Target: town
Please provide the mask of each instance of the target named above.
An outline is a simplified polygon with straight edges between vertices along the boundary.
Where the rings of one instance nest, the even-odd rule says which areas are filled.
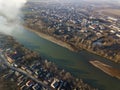
[[[89,85],[85,83],[84,83],[82,79],[78,79],[72,76],[71,73],[68,72],[56,66],[54,63],[47,60],[42,59],[40,55],[36,52],[30,50],[26,48],[22,45],[17,42],[10,36],[2,34],[0,34],[0,59],[1,63],[0,67],[1,67],[0,71],[0,75],[3,80],[4,78],[3,82],[7,80],[7,82],[13,83],[14,81],[13,87],[14,85],[14,89],[12,88],[11,90],[49,90],[99,90],[94,88],[93,88]],[[9,84],[9,88],[12,87],[12,84]],[[7,90],[9,90],[8,88]]]
[[[28,2],[24,8],[23,7],[24,17],[24,26],[39,32],[53,37],[57,39],[67,43],[73,47],[75,47],[78,51],[82,49],[84,49],[88,51],[96,54],[111,60],[118,63],[120,62],[120,50],[119,52],[120,46],[120,16],[118,15],[107,15],[103,13],[105,13],[109,14],[106,12],[102,12],[99,4],[95,6],[95,5],[83,3],[81,4],[74,3],[76,4],[70,3],[54,3],[48,2],[50,3],[44,2]],[[115,6],[115,8],[119,8],[119,6]],[[113,6],[109,7],[112,8],[113,8]]]

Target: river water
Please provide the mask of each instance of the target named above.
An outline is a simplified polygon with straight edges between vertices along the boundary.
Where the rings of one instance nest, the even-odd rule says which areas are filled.
[[[89,62],[91,60],[97,59],[103,62],[112,66],[120,69],[120,64],[116,64],[106,59],[96,55],[90,53],[86,51],[82,51],[78,53],[74,52],[71,51],[65,48],[55,44],[51,42],[40,37],[34,33],[25,29],[21,27],[19,30],[16,30],[11,34],[15,39],[26,47],[32,50],[39,52],[42,57],[47,59],[55,63],[60,67],[65,69],[66,70],[70,72],[75,76],[79,78],[81,78],[86,82],[95,87],[99,88],[101,90],[120,90],[120,80],[117,79],[110,76],[106,74],[100,70],[91,65]]]

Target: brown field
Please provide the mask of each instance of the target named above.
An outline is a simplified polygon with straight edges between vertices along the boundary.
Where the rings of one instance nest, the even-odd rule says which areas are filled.
[[[106,15],[119,16],[120,18],[120,10],[118,9],[103,9],[105,10],[100,10],[101,12],[102,13]]]

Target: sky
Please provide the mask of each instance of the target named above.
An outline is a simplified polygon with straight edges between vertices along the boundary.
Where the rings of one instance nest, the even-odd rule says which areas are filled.
[[[63,2],[68,1],[75,1],[73,2],[78,1],[84,1],[97,2],[101,2],[102,1],[102,2],[106,1],[111,2],[112,1],[112,2],[116,1],[120,1],[120,0],[29,0],[30,1],[65,1]]]

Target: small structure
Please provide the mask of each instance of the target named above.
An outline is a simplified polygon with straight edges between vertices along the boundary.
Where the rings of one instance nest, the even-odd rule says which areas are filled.
[[[59,84],[59,80],[55,78],[54,79],[54,80],[51,85],[52,88],[58,88]]]
[[[14,60],[10,58],[10,57],[6,55],[8,61],[11,65],[14,61]]]
[[[38,84],[36,84],[31,88],[34,90],[41,90],[42,86]]]

